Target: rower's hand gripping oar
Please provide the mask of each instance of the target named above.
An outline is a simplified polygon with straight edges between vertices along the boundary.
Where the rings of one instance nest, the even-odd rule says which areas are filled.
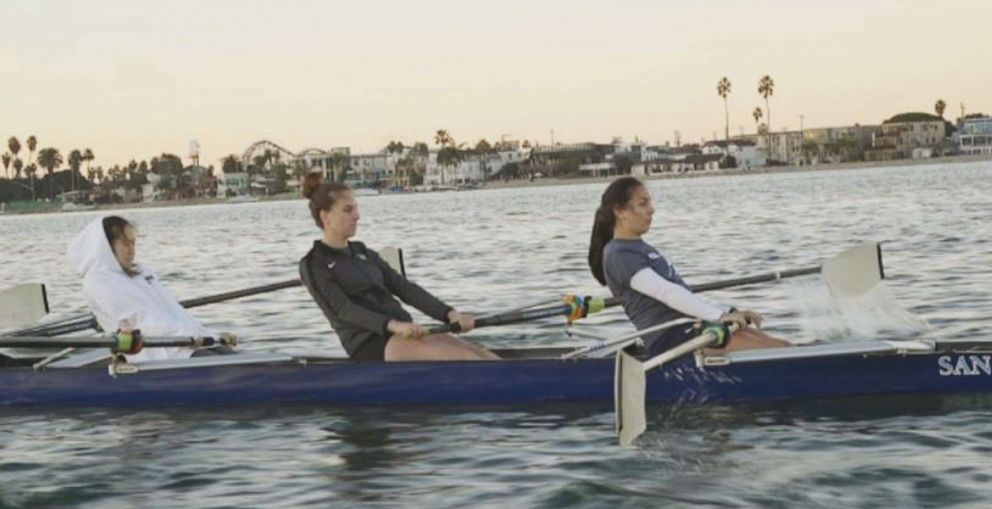
[[[646,430],[645,406],[646,386],[646,373],[676,358],[709,345],[720,339],[717,331],[707,328],[697,337],[642,363],[623,351],[617,351],[615,378],[615,410],[616,428],[620,444],[624,446],[629,445]],[[825,261],[821,267],[776,273],[776,279],[821,272],[832,294],[839,297],[862,295],[884,279],[881,251],[879,243],[870,242],[847,250]],[[747,284],[758,282],[756,278],[746,278],[726,283]]]

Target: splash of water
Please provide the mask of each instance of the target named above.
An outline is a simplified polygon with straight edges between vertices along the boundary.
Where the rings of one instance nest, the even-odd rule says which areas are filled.
[[[900,306],[891,292],[884,284],[879,284],[862,295],[841,297],[831,295],[824,281],[795,281],[785,286],[800,315],[799,320],[807,337],[825,340],[884,339],[905,339],[932,330],[932,326],[924,319],[914,315]]]

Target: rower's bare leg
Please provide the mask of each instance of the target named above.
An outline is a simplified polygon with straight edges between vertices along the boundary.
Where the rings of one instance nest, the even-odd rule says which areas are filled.
[[[387,343],[384,354],[385,360],[389,362],[400,361],[457,360],[486,360],[499,359],[496,355],[485,349],[449,334],[433,334],[422,338],[414,339],[394,335]]]
[[[792,345],[791,343],[771,336],[758,329],[750,327],[735,332],[727,347],[721,350],[714,350],[714,352],[724,351],[722,352],[770,348],[787,347]]]

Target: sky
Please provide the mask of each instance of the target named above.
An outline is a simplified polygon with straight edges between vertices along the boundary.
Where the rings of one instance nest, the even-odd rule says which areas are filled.
[[[968,113],[992,113],[992,3],[985,0],[924,2],[887,0],[611,1],[570,0],[426,1],[4,0],[0,13],[0,138],[37,136],[40,148],[93,149],[96,165],[112,166],[171,152],[186,158],[190,140],[199,141],[202,164],[215,164],[228,153],[240,154],[255,141],[271,140],[292,151],[347,146],[355,153],[377,152],[391,140],[432,142],[435,130],[447,129],[457,142],[473,145],[480,139],[526,139],[539,142],[609,141],[614,136],[658,142],[673,141],[677,130],[685,143],[724,136],[724,105],[715,88],[723,75],[733,83],[728,102],[731,134],[756,130],[752,110],[766,105],[757,91],[758,80],[767,73],[776,82],[770,105],[772,130],[805,128],[877,123],[901,111],[932,111],[937,98],[948,103],[946,118],[957,118],[963,102]]]

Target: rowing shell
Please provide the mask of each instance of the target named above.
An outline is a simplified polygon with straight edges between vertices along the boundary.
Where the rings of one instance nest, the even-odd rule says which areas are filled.
[[[106,361],[80,367],[70,358],[35,371],[29,365],[0,367],[0,405],[114,406],[121,407],[175,406],[228,406],[266,404],[301,404],[339,406],[488,406],[565,403],[613,404],[614,359],[561,360],[559,356],[572,350],[561,347],[496,351],[505,358],[498,361],[456,362],[355,362],[337,358],[260,353],[246,353],[118,366],[109,370]],[[907,394],[969,394],[992,393],[992,342],[856,341],[684,357],[647,375],[647,400],[657,403],[711,403],[732,404]]]

